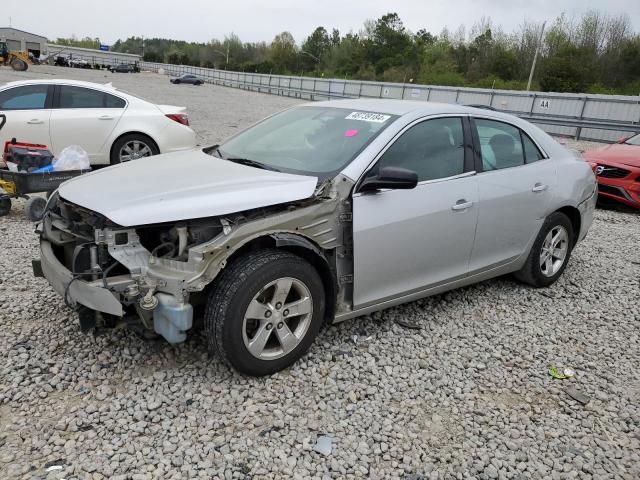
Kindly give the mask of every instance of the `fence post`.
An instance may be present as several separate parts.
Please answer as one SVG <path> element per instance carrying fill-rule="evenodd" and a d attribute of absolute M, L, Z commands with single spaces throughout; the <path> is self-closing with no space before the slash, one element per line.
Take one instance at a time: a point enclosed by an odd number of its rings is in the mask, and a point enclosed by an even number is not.
<path fill-rule="evenodd" d="M 537 95 L 535 92 L 532 97 L 532 101 L 530 111 L 530 112 L 528 113 L 533 114 L 534 109 L 535 107 L 535 103 L 537 96 Z"/>
<path fill-rule="evenodd" d="M 581 121 L 583 118 L 583 116 L 588 99 L 586 96 L 583 98 L 583 102 L 582 104 L 580 113 L 579 118 Z M 577 127 L 576 130 L 575 139 L 577 142 L 580 138 L 582 127 Z"/>
<path fill-rule="evenodd" d="M 428 102 L 430 100 L 431 90 L 432 90 L 431 87 L 428 87 L 427 90 L 427 94 L 426 101 Z"/>

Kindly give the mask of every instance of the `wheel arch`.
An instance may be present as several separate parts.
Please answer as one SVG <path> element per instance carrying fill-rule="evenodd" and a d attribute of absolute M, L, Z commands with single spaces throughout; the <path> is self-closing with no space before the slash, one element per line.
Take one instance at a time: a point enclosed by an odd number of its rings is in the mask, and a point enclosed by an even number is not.
<path fill-rule="evenodd" d="M 337 283 L 335 272 L 331 267 L 329 260 L 321 248 L 305 237 L 297 234 L 286 232 L 280 232 L 266 234 L 250 240 L 232 253 L 226 260 L 227 265 L 248 252 L 263 249 L 275 248 L 287 251 L 296 255 L 304 259 L 312 265 L 318 273 L 322 281 L 325 291 L 325 319 L 328 323 L 332 321 L 336 313 Z"/>
<path fill-rule="evenodd" d="M 557 209 L 554 213 L 557 212 L 562 213 L 568 217 L 572 225 L 573 233 L 572 244 L 575 245 L 580 235 L 581 225 L 582 221 L 580 211 L 576 207 L 569 205 Z"/>
<path fill-rule="evenodd" d="M 153 142 L 155 146 L 159 153 L 162 153 L 158 143 L 154 137 L 148 133 L 136 130 L 131 131 L 126 131 L 120 134 L 115 138 L 113 140 L 109 149 L 109 162 L 111 160 L 116 143 L 123 137 L 129 135 L 140 135 L 146 137 Z"/>

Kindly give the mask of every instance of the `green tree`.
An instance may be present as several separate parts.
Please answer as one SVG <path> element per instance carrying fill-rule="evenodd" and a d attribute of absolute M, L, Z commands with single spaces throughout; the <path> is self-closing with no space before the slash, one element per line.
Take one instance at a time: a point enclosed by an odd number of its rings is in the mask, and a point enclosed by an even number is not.
<path fill-rule="evenodd" d="M 298 54 L 295 41 L 291 33 L 286 31 L 276 35 L 271 44 L 268 58 L 273 64 L 277 73 L 283 73 L 292 72 L 296 70 L 298 59 Z"/>
<path fill-rule="evenodd" d="M 330 50 L 333 44 L 325 28 L 321 26 L 316 28 L 312 34 L 302 43 L 301 50 L 301 64 L 305 70 L 317 70 L 322 60 Z"/>
<path fill-rule="evenodd" d="M 581 60 L 580 50 L 577 47 L 571 46 L 565 48 L 552 57 L 545 60 L 543 64 L 539 82 L 543 91 L 564 92 L 585 92 L 589 83 L 588 80 L 589 74 L 587 68 Z"/>

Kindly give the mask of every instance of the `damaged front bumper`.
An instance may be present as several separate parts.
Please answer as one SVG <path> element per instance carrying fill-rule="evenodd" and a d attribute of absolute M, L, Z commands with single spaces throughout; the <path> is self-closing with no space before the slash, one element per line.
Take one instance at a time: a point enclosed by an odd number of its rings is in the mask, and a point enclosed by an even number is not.
<path fill-rule="evenodd" d="M 193 307 L 188 303 L 189 295 L 180 291 L 177 296 L 161 291 L 167 281 L 149 276 L 146 268 L 151 254 L 141 246 L 134 230 L 110 229 L 94 229 L 95 241 L 91 242 L 85 235 L 82 239 L 76 238 L 61 217 L 47 213 L 40 227 L 40 259 L 33 261 L 34 275 L 46 278 L 55 291 L 62 296 L 66 304 L 73 307 L 85 307 L 93 312 L 95 319 L 91 321 L 95 325 L 116 324 L 123 319 L 127 322 L 142 323 L 145 328 L 163 336 L 170 343 L 178 343 L 186 340 L 186 332 L 193 326 Z M 96 264 L 96 254 L 92 255 L 91 264 L 81 267 L 65 256 L 65 244 L 68 248 L 94 250 L 101 248 L 108 250 L 110 261 L 125 267 L 129 272 L 110 275 Z"/>
<path fill-rule="evenodd" d="M 113 293 L 104 287 L 101 280 L 87 281 L 75 277 L 57 258 L 49 241 L 41 239 L 40 243 L 41 259 L 34 264 L 34 273 L 37 277 L 41 272 L 56 292 L 65 298 L 66 302 L 78 303 L 88 308 L 120 317 L 124 314 L 123 306 Z"/>
<path fill-rule="evenodd" d="M 97 312 L 112 315 L 116 317 L 123 317 L 125 313 L 118 290 L 125 291 L 136 284 L 134 280 L 125 276 L 114 277 L 106 282 L 102 279 L 88 281 L 77 277 L 59 261 L 53 250 L 51 242 L 43 239 L 40 243 L 41 256 L 40 260 L 35 260 L 33 265 L 34 275 L 46 278 L 54 290 L 64 298 L 66 303 L 70 305 L 81 305 Z M 147 312 L 143 311 L 139 312 L 140 316 L 147 314 L 148 318 L 153 320 L 153 330 L 164 337 L 169 343 L 180 343 L 186 339 L 186 331 L 193 326 L 193 309 L 191 305 L 180 302 L 170 294 L 156 293 L 153 308 Z"/>

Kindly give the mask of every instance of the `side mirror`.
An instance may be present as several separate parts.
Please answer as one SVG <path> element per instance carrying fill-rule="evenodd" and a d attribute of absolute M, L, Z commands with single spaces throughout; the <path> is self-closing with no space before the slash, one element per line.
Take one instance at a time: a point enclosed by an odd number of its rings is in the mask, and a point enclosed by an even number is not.
<path fill-rule="evenodd" d="M 416 172 L 407 169 L 396 167 L 383 167 L 376 176 L 369 177 L 364 180 L 360 186 L 359 192 L 370 192 L 382 189 L 411 189 L 415 188 L 418 182 L 418 177 Z"/>
<path fill-rule="evenodd" d="M 625 136 L 618 138 L 616 142 L 617 143 L 621 144 L 625 142 L 630 137 L 626 137 Z"/>

